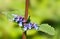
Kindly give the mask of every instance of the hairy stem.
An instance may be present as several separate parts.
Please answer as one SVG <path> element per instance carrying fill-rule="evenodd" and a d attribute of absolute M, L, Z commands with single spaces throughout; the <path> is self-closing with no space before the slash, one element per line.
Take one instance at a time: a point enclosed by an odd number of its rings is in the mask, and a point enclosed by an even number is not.
<path fill-rule="evenodd" d="M 28 18 L 28 0 L 26 0 L 26 4 L 25 11 L 25 20 L 29 19 Z"/>
<path fill-rule="evenodd" d="M 26 0 L 25 11 L 25 15 L 24 18 L 26 22 L 28 18 L 28 0 Z M 25 31 L 24 33 L 23 31 L 22 39 L 26 39 L 26 33 L 28 31 Z"/>
<path fill-rule="evenodd" d="M 23 32 L 22 37 L 22 39 L 26 39 L 26 32 L 27 31 Z"/>

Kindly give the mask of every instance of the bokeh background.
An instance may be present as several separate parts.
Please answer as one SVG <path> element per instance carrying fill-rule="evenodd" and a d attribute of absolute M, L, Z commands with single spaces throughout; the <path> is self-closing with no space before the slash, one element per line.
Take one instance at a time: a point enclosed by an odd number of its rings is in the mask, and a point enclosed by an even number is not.
<path fill-rule="evenodd" d="M 33 22 L 39 24 L 48 23 L 50 25 L 55 28 L 56 32 L 54 33 L 57 33 L 53 36 L 51 36 L 46 33 L 39 31 L 41 32 L 36 32 L 38 31 L 31 29 L 33 30 L 28 30 L 27 33 L 27 39 L 60 39 L 60 0 L 29 0 L 29 16 L 31 16 L 31 22 Z M 0 39 L 22 39 L 22 34 L 23 32 L 22 29 L 15 23 L 8 20 L 13 18 L 12 14 L 15 14 L 19 15 L 24 16 L 25 12 L 25 1 L 27 0 L 0 0 Z"/>

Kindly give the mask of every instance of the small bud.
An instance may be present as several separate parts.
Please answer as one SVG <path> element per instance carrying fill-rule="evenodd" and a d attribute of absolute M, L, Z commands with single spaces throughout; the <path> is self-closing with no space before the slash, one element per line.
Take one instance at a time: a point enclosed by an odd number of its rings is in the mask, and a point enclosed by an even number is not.
<path fill-rule="evenodd" d="M 20 23 L 19 21 L 19 26 L 23 26 L 21 21 Z"/>
<path fill-rule="evenodd" d="M 14 21 L 16 22 L 20 19 L 18 17 L 14 17 L 13 20 Z"/>
<path fill-rule="evenodd" d="M 35 24 L 33 25 L 36 30 L 38 30 L 38 28 L 37 24 Z"/>
<path fill-rule="evenodd" d="M 17 23 L 19 20 L 19 18 L 17 18 L 16 21 Z"/>
<path fill-rule="evenodd" d="M 27 29 L 27 26 L 24 26 L 24 31 L 28 30 Z"/>
<path fill-rule="evenodd" d="M 32 24 L 31 23 L 27 24 L 29 25 L 28 28 L 31 29 L 32 28 Z"/>
<path fill-rule="evenodd" d="M 23 21 L 23 17 L 19 17 L 19 21 Z"/>

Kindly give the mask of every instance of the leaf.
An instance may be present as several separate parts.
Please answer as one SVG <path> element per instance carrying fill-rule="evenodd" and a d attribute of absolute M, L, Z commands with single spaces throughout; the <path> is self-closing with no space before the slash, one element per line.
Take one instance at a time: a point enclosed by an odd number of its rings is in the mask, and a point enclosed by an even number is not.
<path fill-rule="evenodd" d="M 39 32 L 40 31 L 44 32 L 50 35 L 54 35 L 55 33 L 55 29 L 49 25 L 47 24 L 41 24 L 39 28 Z"/>

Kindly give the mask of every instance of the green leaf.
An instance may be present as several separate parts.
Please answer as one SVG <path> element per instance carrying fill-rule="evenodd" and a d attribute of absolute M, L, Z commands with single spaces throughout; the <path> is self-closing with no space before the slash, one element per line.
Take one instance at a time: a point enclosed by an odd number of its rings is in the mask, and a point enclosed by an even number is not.
<path fill-rule="evenodd" d="M 39 28 L 39 32 L 40 31 L 44 32 L 50 35 L 54 35 L 55 33 L 55 29 L 49 25 L 47 24 L 41 24 Z"/>

